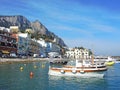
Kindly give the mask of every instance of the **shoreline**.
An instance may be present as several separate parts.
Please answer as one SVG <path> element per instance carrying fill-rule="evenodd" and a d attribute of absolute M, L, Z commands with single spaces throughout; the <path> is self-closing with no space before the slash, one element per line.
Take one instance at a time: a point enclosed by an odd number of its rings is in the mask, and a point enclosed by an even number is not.
<path fill-rule="evenodd" d="M 34 62 L 45 61 L 49 61 L 49 58 L 24 58 L 26 59 L 18 58 L 0 58 L 0 64 L 6 64 L 19 63 L 25 63 Z"/>

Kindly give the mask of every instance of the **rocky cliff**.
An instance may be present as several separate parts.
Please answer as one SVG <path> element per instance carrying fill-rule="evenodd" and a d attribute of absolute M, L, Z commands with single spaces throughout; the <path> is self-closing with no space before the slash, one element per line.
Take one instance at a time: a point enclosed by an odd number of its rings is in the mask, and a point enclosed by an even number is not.
<path fill-rule="evenodd" d="M 28 28 L 30 28 L 34 30 L 35 32 L 39 32 L 40 34 L 48 36 L 52 36 L 52 37 L 56 38 L 56 44 L 59 44 L 61 46 L 66 46 L 63 40 L 57 36 L 53 33 L 48 30 L 42 23 L 37 20 L 33 22 L 31 22 L 25 17 L 20 15 L 17 15 L 13 16 L 0 16 L 0 26 L 8 28 L 11 26 L 18 26 L 21 31 L 23 31 Z"/>
<path fill-rule="evenodd" d="M 17 26 L 21 29 L 19 30 L 25 30 L 27 28 L 31 27 L 31 25 L 30 21 L 25 18 L 25 17 L 19 15 L 17 16 L 0 16 L 0 26 L 2 26 L 8 28 L 11 26 Z"/>

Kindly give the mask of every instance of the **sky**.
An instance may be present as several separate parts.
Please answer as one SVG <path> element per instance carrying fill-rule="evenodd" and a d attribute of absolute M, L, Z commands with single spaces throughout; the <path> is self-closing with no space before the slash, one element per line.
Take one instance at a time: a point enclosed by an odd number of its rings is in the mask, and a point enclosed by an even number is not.
<path fill-rule="evenodd" d="M 0 3 L 0 15 L 22 15 L 24 16 L 31 21 L 39 20 L 49 31 L 53 32 L 58 36 L 62 38 L 68 47 L 72 48 L 73 47 L 81 47 L 81 46 L 91 50 L 97 55 L 113 55 L 117 56 L 120 55 L 120 6 L 120 0 L 1 0 Z"/>

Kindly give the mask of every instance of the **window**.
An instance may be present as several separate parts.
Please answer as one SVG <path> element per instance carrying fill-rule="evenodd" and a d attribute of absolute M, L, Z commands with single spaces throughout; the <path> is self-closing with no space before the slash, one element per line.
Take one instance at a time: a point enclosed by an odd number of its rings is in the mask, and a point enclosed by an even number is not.
<path fill-rule="evenodd" d="M 2 36 L 0 36 L 0 40 L 2 40 Z"/>
<path fill-rule="evenodd" d="M 1 46 L 5 46 L 5 43 L 3 42 L 1 42 Z"/>

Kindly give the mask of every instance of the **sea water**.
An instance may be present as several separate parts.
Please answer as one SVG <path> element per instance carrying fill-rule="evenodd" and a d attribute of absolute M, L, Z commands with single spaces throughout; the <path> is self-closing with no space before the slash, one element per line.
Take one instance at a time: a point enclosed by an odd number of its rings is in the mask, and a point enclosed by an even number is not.
<path fill-rule="evenodd" d="M 120 89 L 120 65 L 119 63 L 112 65 L 114 66 L 109 66 L 107 71 L 105 73 L 105 77 L 103 78 L 87 78 L 67 77 L 49 76 L 48 73 L 49 63 L 44 61 L 39 62 L 23 63 L 3 64 L 0 64 L 0 90 L 116 90 Z M 33 74 L 31 77 L 30 72 L 34 73 Z M 22 67 L 24 69 L 19 69 Z"/>

